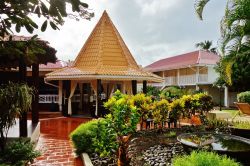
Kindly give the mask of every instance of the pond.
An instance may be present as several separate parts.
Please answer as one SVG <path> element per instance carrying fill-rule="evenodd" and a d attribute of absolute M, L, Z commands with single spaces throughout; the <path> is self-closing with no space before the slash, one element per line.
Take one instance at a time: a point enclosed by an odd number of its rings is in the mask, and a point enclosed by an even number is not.
<path fill-rule="evenodd" d="M 184 146 L 185 150 L 189 152 L 194 149 L 204 149 L 218 152 L 220 154 L 225 154 L 236 159 L 237 160 L 245 164 L 245 163 L 249 164 L 250 162 L 249 156 L 250 154 L 250 140 L 248 139 L 237 136 L 224 134 L 216 134 L 210 133 L 203 132 L 199 133 L 185 133 L 178 136 L 177 138 Z"/>

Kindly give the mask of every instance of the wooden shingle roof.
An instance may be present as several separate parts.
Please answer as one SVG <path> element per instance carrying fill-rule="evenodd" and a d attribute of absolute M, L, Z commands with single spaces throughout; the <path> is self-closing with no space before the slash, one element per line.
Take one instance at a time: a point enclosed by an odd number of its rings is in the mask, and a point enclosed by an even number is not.
<path fill-rule="evenodd" d="M 70 67 L 64 68 L 48 74 L 46 78 L 48 80 L 62 80 L 95 79 L 118 80 L 146 80 L 154 82 L 161 82 L 162 78 L 155 75 L 151 73 L 146 71 L 138 66 L 136 62 L 122 38 L 118 31 L 111 20 L 106 11 L 105 10 L 102 16 L 90 35 L 86 42 L 80 51 L 72 66 Z"/>

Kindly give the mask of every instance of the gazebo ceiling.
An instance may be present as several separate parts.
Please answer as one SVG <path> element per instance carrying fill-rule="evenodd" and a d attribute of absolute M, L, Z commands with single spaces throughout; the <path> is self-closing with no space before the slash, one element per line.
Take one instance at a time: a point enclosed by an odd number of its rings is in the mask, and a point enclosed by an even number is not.
<path fill-rule="evenodd" d="M 105 10 L 102 16 L 79 53 L 72 66 L 57 70 L 53 72 L 46 75 L 46 80 L 79 80 L 94 79 L 117 80 L 137 80 L 139 81 L 146 80 L 154 82 L 162 82 L 162 78 L 151 73 L 146 71 L 138 66 L 136 62 L 122 38 L 118 31 L 111 20 L 106 11 Z"/>

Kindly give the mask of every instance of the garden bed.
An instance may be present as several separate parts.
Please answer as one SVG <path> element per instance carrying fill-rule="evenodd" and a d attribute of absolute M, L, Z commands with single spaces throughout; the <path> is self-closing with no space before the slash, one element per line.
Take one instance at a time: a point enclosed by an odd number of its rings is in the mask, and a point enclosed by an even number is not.
<path fill-rule="evenodd" d="M 184 150 L 182 145 L 177 141 L 176 136 L 190 129 L 190 127 L 185 128 L 178 128 L 164 129 L 160 133 L 158 129 L 151 130 L 147 130 L 136 132 L 130 139 L 127 149 L 127 154 L 130 161 L 130 165 L 135 166 L 142 166 L 149 165 L 149 166 L 153 165 L 164 166 L 171 165 L 171 159 L 176 155 L 180 155 L 185 154 Z M 113 166 L 117 165 L 117 161 L 116 156 L 110 157 L 101 158 L 96 154 L 89 154 L 91 161 L 94 166 Z M 193 130 L 197 130 L 199 128 L 193 128 Z"/>

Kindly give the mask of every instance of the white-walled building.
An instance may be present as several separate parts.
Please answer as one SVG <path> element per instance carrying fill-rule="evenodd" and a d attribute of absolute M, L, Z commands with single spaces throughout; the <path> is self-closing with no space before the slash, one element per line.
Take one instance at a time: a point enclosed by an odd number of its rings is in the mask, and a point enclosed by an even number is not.
<path fill-rule="evenodd" d="M 164 78 L 165 81 L 163 83 L 153 84 L 151 85 L 162 88 L 170 86 L 179 86 L 187 89 L 200 90 L 208 92 L 208 94 L 212 95 L 215 102 L 219 105 L 220 99 L 220 94 L 222 101 L 223 105 L 227 107 L 230 105 L 232 105 L 235 100 L 235 95 L 230 96 L 228 92 L 228 88 L 224 86 L 221 93 L 219 88 L 213 85 L 219 75 L 215 72 L 214 68 L 216 64 L 220 59 L 219 55 L 207 51 L 201 50 L 197 51 L 191 52 L 171 57 L 160 60 L 153 63 L 145 67 L 145 69 Z"/>

